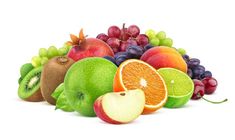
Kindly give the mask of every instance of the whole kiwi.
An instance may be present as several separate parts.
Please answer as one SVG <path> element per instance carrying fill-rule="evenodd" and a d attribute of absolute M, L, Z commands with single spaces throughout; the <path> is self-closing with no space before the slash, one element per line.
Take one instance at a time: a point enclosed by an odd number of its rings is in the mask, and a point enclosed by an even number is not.
<path fill-rule="evenodd" d="M 74 62 L 71 58 L 69 58 L 66 56 L 58 56 L 51 59 L 44 65 L 41 76 L 41 81 L 40 86 L 41 84 L 41 90 L 43 98 L 49 103 L 53 105 L 57 104 L 56 103 L 56 101 L 51 95 L 58 86 L 59 85 L 62 83 L 63 83 L 65 75 L 67 71 Z"/>

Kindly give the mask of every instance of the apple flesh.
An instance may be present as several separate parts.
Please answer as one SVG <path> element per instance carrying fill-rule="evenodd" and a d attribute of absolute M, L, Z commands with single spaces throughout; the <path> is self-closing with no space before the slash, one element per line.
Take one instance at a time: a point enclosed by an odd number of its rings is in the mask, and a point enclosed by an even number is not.
<path fill-rule="evenodd" d="M 104 121 L 108 123 L 115 124 L 119 124 L 128 123 L 134 120 L 139 116 L 140 116 L 143 111 L 145 103 L 145 95 L 143 91 L 139 89 L 135 89 L 137 90 L 132 90 L 120 92 L 114 92 L 108 93 L 99 97 L 95 102 L 94 105 L 94 110 L 97 116 Z"/>

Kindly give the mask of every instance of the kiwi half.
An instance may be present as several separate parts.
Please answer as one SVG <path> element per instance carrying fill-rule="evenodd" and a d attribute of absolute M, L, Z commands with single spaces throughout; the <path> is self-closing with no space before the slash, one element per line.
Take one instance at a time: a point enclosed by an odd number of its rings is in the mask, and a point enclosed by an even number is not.
<path fill-rule="evenodd" d="M 53 105 L 57 104 L 56 103 L 56 101 L 51 95 L 54 91 L 60 84 L 64 82 L 64 78 L 67 71 L 74 62 L 71 58 L 69 58 L 66 56 L 58 56 L 49 60 L 43 67 L 42 73 L 41 76 L 41 89 L 42 95 L 47 102 Z"/>
<path fill-rule="evenodd" d="M 28 73 L 23 79 L 20 83 L 18 90 L 18 96 L 22 99 L 27 101 L 36 102 L 42 101 L 44 100 L 41 93 L 40 86 L 40 79 L 41 77 L 42 67 L 37 67 L 39 68 L 35 68 Z"/>

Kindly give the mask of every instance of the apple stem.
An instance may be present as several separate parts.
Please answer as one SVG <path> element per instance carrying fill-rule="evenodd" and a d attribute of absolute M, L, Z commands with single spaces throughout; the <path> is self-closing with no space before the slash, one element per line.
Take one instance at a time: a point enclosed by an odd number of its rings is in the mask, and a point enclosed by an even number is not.
<path fill-rule="evenodd" d="M 214 104 L 218 104 L 228 101 L 228 99 L 225 99 L 221 101 L 212 101 L 207 99 L 203 97 L 201 98 L 206 101 Z"/>

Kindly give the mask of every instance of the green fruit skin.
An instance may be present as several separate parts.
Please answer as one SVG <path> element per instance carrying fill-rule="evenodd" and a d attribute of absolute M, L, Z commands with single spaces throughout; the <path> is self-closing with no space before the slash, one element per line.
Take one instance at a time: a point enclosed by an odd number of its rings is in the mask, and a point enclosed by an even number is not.
<path fill-rule="evenodd" d="M 20 84 L 23 79 L 21 76 L 18 80 L 18 84 Z"/>
<path fill-rule="evenodd" d="M 78 112 L 82 115 L 87 116 L 96 116 L 95 111 L 94 113 L 93 105 L 96 99 L 100 96 L 106 93 L 114 91 L 113 90 L 113 81 L 117 68 L 113 63 L 105 59 L 96 57 L 91 57 L 93 58 L 86 58 L 79 61 L 72 65 L 68 71 L 65 77 L 64 83 L 65 89 L 65 94 L 71 106 Z"/>
<path fill-rule="evenodd" d="M 171 108 L 179 108 L 186 104 L 191 98 L 191 97 L 193 93 L 194 92 L 191 93 L 186 96 L 182 98 L 177 98 L 169 96 L 168 97 L 167 101 L 164 106 L 164 107 Z"/>
<path fill-rule="evenodd" d="M 20 74 L 22 79 L 34 68 L 32 64 L 31 63 L 27 63 L 23 65 L 22 65 L 20 69 Z"/>

